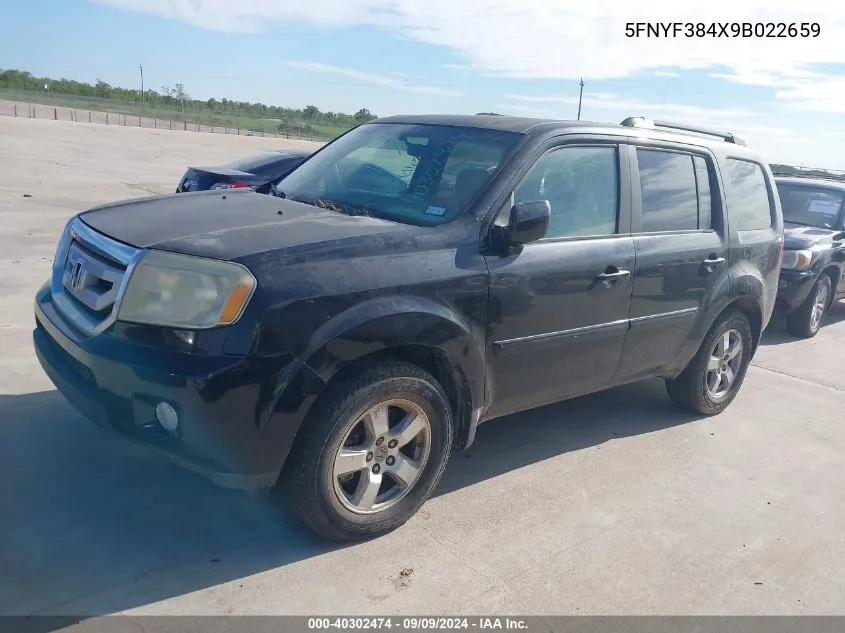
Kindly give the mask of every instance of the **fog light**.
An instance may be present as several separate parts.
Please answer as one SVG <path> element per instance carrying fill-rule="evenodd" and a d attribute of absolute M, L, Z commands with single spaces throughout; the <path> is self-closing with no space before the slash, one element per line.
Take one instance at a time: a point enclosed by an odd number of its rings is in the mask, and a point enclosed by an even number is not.
<path fill-rule="evenodd" d="M 191 347 L 194 345 L 196 338 L 196 332 L 187 330 L 172 330 L 173 335 Z"/>
<path fill-rule="evenodd" d="M 156 418 L 163 428 L 170 432 L 174 432 L 178 429 L 179 418 L 178 413 L 174 407 L 170 404 L 165 402 L 159 402 L 155 409 Z"/>

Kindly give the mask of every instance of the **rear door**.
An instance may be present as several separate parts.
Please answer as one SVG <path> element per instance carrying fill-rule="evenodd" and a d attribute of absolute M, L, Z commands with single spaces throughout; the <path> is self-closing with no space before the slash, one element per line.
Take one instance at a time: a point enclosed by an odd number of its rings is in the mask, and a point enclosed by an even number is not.
<path fill-rule="evenodd" d="M 629 147 L 632 170 L 632 230 L 636 261 L 631 302 L 630 325 L 616 381 L 623 382 L 652 376 L 675 362 L 692 333 L 697 319 L 703 316 L 702 306 L 711 304 L 714 297 L 729 294 L 729 244 L 720 196 L 710 194 L 720 191 L 715 159 L 709 152 L 671 143 L 638 142 Z"/>
<path fill-rule="evenodd" d="M 489 417 L 510 413 L 604 388 L 617 369 L 628 324 L 634 254 L 630 227 L 630 186 L 626 152 L 620 143 L 592 141 L 554 146 L 535 161 L 513 191 L 511 202 L 549 200 L 552 215 L 546 237 L 505 256 L 486 256 L 491 278 L 488 318 L 488 350 L 492 395 Z"/>

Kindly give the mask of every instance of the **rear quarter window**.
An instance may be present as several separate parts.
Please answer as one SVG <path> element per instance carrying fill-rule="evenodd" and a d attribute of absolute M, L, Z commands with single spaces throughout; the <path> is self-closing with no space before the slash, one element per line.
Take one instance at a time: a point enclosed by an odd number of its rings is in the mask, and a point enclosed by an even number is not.
<path fill-rule="evenodd" d="M 773 227 L 773 209 L 765 174 L 762 168 L 759 164 L 750 161 L 738 159 L 726 159 L 726 166 L 730 186 L 727 192 L 728 209 L 731 226 L 741 231 L 766 229 Z"/>

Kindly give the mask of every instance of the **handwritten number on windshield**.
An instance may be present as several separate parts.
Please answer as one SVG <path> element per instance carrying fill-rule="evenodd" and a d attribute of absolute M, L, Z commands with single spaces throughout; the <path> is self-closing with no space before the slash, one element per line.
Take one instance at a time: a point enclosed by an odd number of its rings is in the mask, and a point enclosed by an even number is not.
<path fill-rule="evenodd" d="M 427 168 L 424 174 L 419 180 L 412 193 L 410 198 L 422 201 L 427 197 L 431 190 L 430 186 L 436 179 L 440 175 L 448 160 L 455 148 L 455 144 L 467 137 L 462 134 L 452 136 L 449 140 L 442 143 L 429 162 L 431 166 Z"/>

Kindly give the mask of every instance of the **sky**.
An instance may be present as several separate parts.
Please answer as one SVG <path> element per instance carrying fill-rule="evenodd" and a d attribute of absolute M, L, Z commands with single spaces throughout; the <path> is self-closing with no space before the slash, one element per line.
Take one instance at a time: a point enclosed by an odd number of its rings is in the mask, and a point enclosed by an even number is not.
<path fill-rule="evenodd" d="M 226 98 L 295 107 L 313 104 L 325 111 L 354 112 L 363 107 L 380 116 L 392 114 L 497 112 L 506 114 L 569 119 L 577 118 L 580 78 L 584 81 L 581 119 L 615 123 L 631 115 L 698 124 L 733 131 L 772 162 L 845 170 L 845 31 L 845 3 L 816 0 L 713 0 L 693 3 L 659 0 L 282 0 L 31 0 L 12 2 L 3 9 L 5 27 L 0 42 L 0 68 L 18 68 L 34 74 L 132 86 L 140 85 L 139 63 L 144 66 L 145 87 L 158 89 L 181 82 L 193 98 Z M 686 37 L 686 23 L 725 26 L 728 35 L 742 22 L 794 24 L 798 36 L 803 22 L 818 37 Z M 670 26 L 669 37 L 626 36 L 628 22 Z M 677 36 L 671 36 L 673 23 L 679 23 Z"/>

